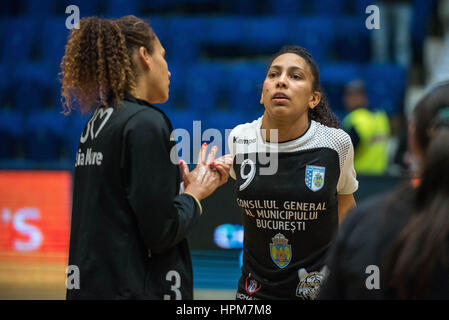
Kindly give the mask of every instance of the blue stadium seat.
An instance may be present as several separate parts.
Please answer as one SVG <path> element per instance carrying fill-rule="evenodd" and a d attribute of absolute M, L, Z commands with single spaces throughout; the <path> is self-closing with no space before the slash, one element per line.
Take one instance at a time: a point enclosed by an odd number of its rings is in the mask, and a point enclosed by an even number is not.
<path fill-rule="evenodd" d="M 405 69 L 399 65 L 393 64 L 368 64 L 363 69 L 363 80 L 364 78 L 370 104 L 373 108 L 382 109 L 386 111 L 390 116 L 402 111 L 403 100 L 405 92 L 405 88 L 407 81 L 407 73 Z"/>
<path fill-rule="evenodd" d="M 185 63 L 190 63 L 198 59 L 200 46 L 203 40 L 204 34 L 207 27 L 206 19 L 189 17 L 186 18 L 180 17 L 171 19 L 169 27 L 169 36 L 165 45 L 167 46 L 167 55 L 170 60 L 174 60 Z"/>
<path fill-rule="evenodd" d="M 49 72 L 48 83 L 48 91 L 46 95 L 46 99 L 45 102 L 47 107 L 61 110 L 62 106 L 62 99 L 61 92 L 62 84 L 60 80 L 58 75 L 55 73 L 51 72 L 50 74 Z"/>
<path fill-rule="evenodd" d="M 10 69 L 6 63 L 0 63 L 0 109 L 4 108 L 6 103 L 7 98 L 10 93 L 9 89 L 11 84 Z"/>
<path fill-rule="evenodd" d="M 204 130 L 204 127 L 201 114 L 196 110 L 185 110 L 181 111 L 172 109 L 164 110 L 171 121 L 174 132 L 175 143 L 178 153 L 178 158 L 187 161 L 191 163 L 197 156 L 193 157 L 193 144 L 201 144 L 201 136 Z M 200 121 L 199 123 L 195 123 L 196 127 L 195 131 L 198 136 L 194 136 L 194 121 Z"/>
<path fill-rule="evenodd" d="M 37 85 L 29 90 L 33 96 L 41 96 L 46 99 L 40 104 L 57 107 L 61 107 L 61 96 L 60 94 L 61 84 L 58 78 L 58 74 L 60 71 L 60 64 L 65 51 L 65 46 L 67 42 L 70 31 L 65 27 L 65 18 L 57 17 L 52 17 L 42 21 L 40 28 L 41 32 L 38 36 L 40 47 L 40 65 L 35 66 L 31 65 L 26 65 L 23 72 L 24 67 L 19 68 L 19 81 L 22 86 L 25 81 L 28 87 L 35 84 Z M 32 67 L 32 72 L 28 77 L 26 68 Z M 23 102 L 18 104 L 23 107 Z M 35 92 L 40 89 L 42 92 Z M 22 80 L 23 77 L 28 80 Z M 17 97 L 21 100 L 25 99 Z M 19 91 L 23 91 L 18 88 Z"/>
<path fill-rule="evenodd" d="M 173 11 L 178 3 L 179 0 L 153 0 L 151 1 L 138 1 L 140 2 L 139 6 L 140 6 L 139 10 L 144 14 L 151 14 L 164 12 L 169 11 Z"/>
<path fill-rule="evenodd" d="M 358 64 L 346 63 L 337 63 L 333 64 L 323 64 L 320 69 L 320 78 L 324 93 L 327 98 L 331 108 L 336 113 L 344 113 L 345 111 L 343 100 L 344 88 L 349 81 L 360 78 L 361 76 L 360 68 Z"/>
<path fill-rule="evenodd" d="M 54 72 L 56 73 L 60 65 L 62 57 L 64 56 L 65 50 L 65 46 L 67 42 L 70 31 L 66 28 L 65 23 L 65 18 L 58 18 L 45 19 L 42 23 L 40 36 L 41 58 L 43 62 L 54 68 Z"/>
<path fill-rule="evenodd" d="M 14 72 L 12 81 L 13 85 L 13 95 L 14 107 L 15 107 L 24 112 L 33 111 L 37 111 L 47 106 L 49 102 L 48 100 L 50 89 L 50 78 L 53 74 L 43 65 L 39 64 L 33 64 L 29 63 L 18 66 Z"/>
<path fill-rule="evenodd" d="M 36 40 L 38 30 L 36 21 L 29 17 L 27 18 L 7 18 L 3 20 L 2 26 L 4 35 L 1 50 L 1 61 L 10 65 L 17 65 L 23 62 L 28 61 L 32 58 L 32 53 Z"/>
<path fill-rule="evenodd" d="M 19 150 L 19 146 L 21 139 L 23 135 L 23 119 L 20 113 L 16 111 L 10 111 L 2 110 L 0 113 L 0 159 L 12 158 L 16 156 Z"/>
<path fill-rule="evenodd" d="M 366 10 L 366 8 L 370 5 L 376 4 L 371 0 L 345 0 L 350 3 L 347 4 L 349 5 L 353 5 L 354 7 L 354 15 L 360 17 L 367 17 Z M 362 20 L 365 21 L 365 19 Z"/>
<path fill-rule="evenodd" d="M 45 112 L 37 112 L 29 115 L 26 120 L 26 130 L 25 149 L 27 158 L 38 161 L 55 160 L 61 157 L 63 150 L 64 135 L 66 134 L 66 130 L 67 118 L 60 113 L 52 111 L 47 111 Z"/>
<path fill-rule="evenodd" d="M 300 15 L 302 1 L 300 0 L 269 0 L 268 5 L 270 12 L 271 13 L 284 16 L 296 16 Z"/>
<path fill-rule="evenodd" d="M 313 7 L 314 14 L 317 15 L 329 15 L 338 16 L 344 14 L 344 1 L 338 0 L 339 1 L 333 0 L 313 0 L 315 1 L 310 1 L 310 3 Z"/>
<path fill-rule="evenodd" d="M 4 18 L 5 17 L 9 17 L 14 16 L 18 14 L 20 10 L 20 2 L 16 1 L 0 1 L 0 17 Z"/>
<path fill-rule="evenodd" d="M 220 110 L 210 114 L 205 118 L 204 123 L 204 130 L 211 128 L 220 130 L 223 134 L 226 129 L 231 130 L 238 125 L 244 123 L 245 118 L 242 112 L 237 112 L 234 110 Z"/>
<path fill-rule="evenodd" d="M 80 13 L 80 18 L 88 17 L 90 16 L 97 15 L 99 12 L 99 6 L 100 0 L 65 0 L 63 1 L 64 7 L 64 15 L 65 13 L 65 8 L 70 5 L 74 5 L 78 6 Z"/>
<path fill-rule="evenodd" d="M 173 129 L 184 129 L 188 131 L 192 136 L 193 130 L 193 121 L 201 121 L 202 118 L 200 113 L 196 110 L 186 110 L 166 109 L 168 110 L 163 109 L 166 114 L 170 120 L 172 124 Z"/>
<path fill-rule="evenodd" d="M 290 27 L 290 35 L 289 37 L 290 43 L 302 46 L 311 53 L 315 61 L 319 63 L 328 60 L 331 52 L 333 40 L 333 34 L 331 30 L 334 30 L 334 20 L 327 17 L 305 17 L 293 20 Z"/>
<path fill-rule="evenodd" d="M 358 17 L 338 17 L 335 21 L 336 30 L 335 47 L 339 61 L 364 62 L 368 62 L 370 59 L 370 35 L 369 31 L 365 26 L 365 20 Z"/>
<path fill-rule="evenodd" d="M 139 1 L 135 0 L 107 0 L 109 1 L 105 1 L 106 6 L 105 8 L 105 12 L 106 16 L 113 18 L 117 18 L 126 15 L 131 15 L 129 14 L 136 15 L 136 17 L 139 13 Z"/>
<path fill-rule="evenodd" d="M 413 0 L 411 5 L 413 6 L 412 19 L 410 29 L 410 31 L 415 48 L 421 48 L 426 37 L 428 23 L 429 19 L 432 15 L 432 11 L 436 11 L 435 7 L 439 5 L 437 0 L 429 0 L 425 1 L 421 0 Z"/>
<path fill-rule="evenodd" d="M 287 44 L 290 28 L 289 20 L 284 17 L 280 18 L 276 17 L 261 18 L 255 18 L 247 19 L 247 24 L 245 44 L 249 48 L 251 52 L 255 51 L 268 52 L 273 53 L 280 49 L 283 45 Z"/>
<path fill-rule="evenodd" d="M 185 89 L 186 95 L 186 108 L 191 109 L 201 110 L 204 112 L 212 111 L 217 108 L 222 100 L 220 99 L 226 85 L 227 73 L 226 66 L 218 63 L 198 63 L 191 66 L 188 70 L 185 80 L 186 85 Z"/>
<path fill-rule="evenodd" d="M 255 110 L 261 108 L 260 101 L 262 90 L 262 86 L 266 76 L 267 70 L 267 65 L 263 63 L 255 63 L 240 63 L 232 65 L 230 69 L 229 79 L 228 83 L 229 105 L 231 109 L 242 111 Z"/>
<path fill-rule="evenodd" d="M 230 6 L 230 10 L 233 14 L 242 15 L 255 15 L 263 13 L 260 11 L 262 6 L 260 6 L 254 5 L 254 1 L 250 0 L 228 0 L 225 2 L 228 2 Z"/>
<path fill-rule="evenodd" d="M 86 124 L 92 114 L 82 115 L 77 111 L 73 111 L 67 118 L 67 122 L 66 129 L 65 133 L 62 138 L 63 142 L 63 154 L 67 159 L 75 161 L 76 157 L 77 150 L 80 142 L 80 138 Z"/>
<path fill-rule="evenodd" d="M 5 40 L 9 35 L 9 30 L 6 29 L 8 20 L 7 22 L 4 17 L 0 14 L 0 54 L 0 60 L 2 59 L 3 49 L 3 43 Z"/>
<path fill-rule="evenodd" d="M 150 23 L 150 24 L 166 51 L 172 51 L 167 47 L 170 43 L 171 37 L 170 28 L 171 20 L 172 19 L 158 16 L 152 16 L 150 17 L 143 17 L 143 19 Z"/>
<path fill-rule="evenodd" d="M 28 16 L 37 16 L 41 18 L 44 18 L 49 16 L 54 15 L 57 7 L 56 0 L 34 1 L 36 0 L 24 0 L 23 4 L 24 8 L 23 13 Z"/>
<path fill-rule="evenodd" d="M 168 68 L 171 74 L 170 80 L 169 91 L 169 100 L 165 103 L 163 108 L 172 108 L 181 109 L 185 108 L 185 104 L 186 90 L 185 91 L 186 83 L 185 79 L 187 75 L 186 72 L 186 68 L 184 64 L 180 64 L 175 62 L 168 61 Z"/>
<path fill-rule="evenodd" d="M 347 82 L 356 78 L 360 77 L 360 65 L 356 63 L 351 63 L 349 62 L 345 63 L 339 62 L 341 63 L 332 63 L 322 64 L 320 67 L 320 72 L 321 82 Z"/>
<path fill-rule="evenodd" d="M 213 3 L 217 1 L 215 0 L 179 0 L 177 1 L 188 5 L 189 4 L 202 4 Z"/>
<path fill-rule="evenodd" d="M 206 45 L 240 45 L 244 44 L 245 40 L 245 35 L 242 31 L 246 29 L 246 19 L 238 16 L 228 16 L 226 17 L 218 17 L 210 19 L 210 23 L 208 27 L 205 31 L 205 37 L 204 41 Z"/>

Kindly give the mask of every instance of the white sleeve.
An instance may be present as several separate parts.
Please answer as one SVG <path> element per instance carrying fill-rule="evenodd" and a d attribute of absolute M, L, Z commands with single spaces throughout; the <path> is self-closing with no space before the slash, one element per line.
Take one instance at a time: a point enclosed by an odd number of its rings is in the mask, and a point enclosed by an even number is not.
<path fill-rule="evenodd" d="M 235 132 L 235 127 L 231 132 L 228 137 L 228 148 L 231 155 L 234 160 L 236 150 L 234 142 Z M 235 172 L 232 164 L 229 175 L 235 180 L 236 178 Z"/>
<path fill-rule="evenodd" d="M 337 194 L 353 194 L 358 188 L 358 182 L 356 178 L 356 173 L 354 167 L 354 149 L 350 137 L 346 133 L 344 141 L 345 147 L 342 149 L 347 151 L 338 155 L 343 158 L 343 164 L 340 171 L 340 175 L 337 186 Z"/>

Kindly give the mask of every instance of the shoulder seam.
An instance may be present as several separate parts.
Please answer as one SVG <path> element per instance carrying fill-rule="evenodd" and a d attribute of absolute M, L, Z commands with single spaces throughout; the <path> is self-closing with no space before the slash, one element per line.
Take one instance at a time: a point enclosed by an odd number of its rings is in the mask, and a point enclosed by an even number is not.
<path fill-rule="evenodd" d="M 124 125 L 123 128 L 126 128 L 131 119 L 132 119 L 138 114 L 144 111 L 145 111 L 145 109 L 141 109 L 143 110 L 140 110 L 136 112 L 132 115 L 126 120 Z"/>
<path fill-rule="evenodd" d="M 340 169 L 343 168 L 345 162 L 349 152 L 349 148 L 350 139 L 348 134 L 343 130 L 339 128 L 331 128 L 320 124 L 318 130 L 318 134 L 324 137 L 323 141 L 326 141 L 328 145 L 323 145 L 323 147 L 328 147 L 335 150 L 339 156 L 339 161 Z M 332 131 L 336 134 L 330 136 L 335 137 L 332 139 L 327 139 L 326 131 Z"/>

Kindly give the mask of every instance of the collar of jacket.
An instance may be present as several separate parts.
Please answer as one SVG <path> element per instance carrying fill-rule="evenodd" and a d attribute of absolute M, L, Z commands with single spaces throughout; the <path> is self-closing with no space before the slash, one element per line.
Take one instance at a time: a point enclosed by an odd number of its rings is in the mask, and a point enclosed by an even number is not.
<path fill-rule="evenodd" d="M 125 92 L 124 95 L 124 100 L 139 104 L 140 105 L 145 105 L 160 110 L 160 109 L 154 106 L 150 103 L 144 100 L 140 99 L 137 98 L 128 92 Z"/>
<path fill-rule="evenodd" d="M 167 116 L 164 111 L 148 102 L 144 100 L 140 99 L 137 98 L 128 92 L 125 92 L 124 96 L 124 100 L 127 101 L 141 105 L 147 106 L 156 110 L 160 112 L 163 116 L 169 127 L 170 132 L 174 131 L 173 130 L 173 128 L 171 122 Z"/>

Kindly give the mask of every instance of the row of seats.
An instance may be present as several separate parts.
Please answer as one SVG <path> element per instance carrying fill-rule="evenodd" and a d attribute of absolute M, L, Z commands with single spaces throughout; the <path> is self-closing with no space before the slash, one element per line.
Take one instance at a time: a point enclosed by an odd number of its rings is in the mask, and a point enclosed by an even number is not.
<path fill-rule="evenodd" d="M 324 16 L 320 16 L 296 18 L 288 18 L 276 16 L 252 17 L 228 16 L 212 17 L 208 16 L 194 17 L 155 17 L 151 19 L 151 24 L 166 49 L 168 60 L 189 63 L 209 54 L 210 50 L 228 52 L 229 58 L 237 58 L 245 55 L 266 54 L 272 54 L 284 44 L 295 44 L 300 45 L 308 49 L 317 61 L 322 62 L 329 60 L 367 62 L 370 57 L 370 34 L 364 25 L 364 19 L 349 17 L 339 17 L 331 18 Z M 64 53 L 64 49 L 69 32 L 65 25 L 65 17 L 40 20 L 23 17 L 21 18 L 8 18 L 0 20 L 0 62 L 7 63 L 14 66 L 24 62 L 37 62 L 57 67 Z M 234 49 L 226 51 L 226 47 L 231 47 Z"/>
<path fill-rule="evenodd" d="M 106 15 L 117 16 L 130 13 L 134 14 L 145 13 L 160 13 L 182 11 L 199 12 L 244 14 L 248 15 L 272 13 L 277 14 L 293 15 L 304 14 L 328 14 L 332 15 L 349 14 L 363 14 L 366 8 L 373 1 L 365 0 L 316 0 L 312 1 L 302 0 L 259 0 L 255 2 L 251 0 L 153 0 L 149 1 L 129 0 L 110 0 L 106 1 L 96 0 L 47 0 L 43 1 L 27 0 L 20 0 L 16 1 L 2 1 L 0 7 L 0 15 L 38 15 L 42 17 L 53 15 L 60 15 L 65 13 L 65 8 L 70 5 L 78 5 L 82 16 L 99 15 Z"/>
<path fill-rule="evenodd" d="M 198 109 L 203 112 L 223 108 L 229 108 L 235 110 L 254 110 L 258 108 L 262 85 L 267 71 L 267 64 L 251 62 L 249 63 L 222 64 L 216 63 L 200 63 L 185 69 L 177 65 L 170 67 L 172 75 L 171 79 L 171 99 L 167 102 L 170 107 L 192 110 Z M 320 76 L 325 95 L 327 96 L 333 109 L 337 112 L 344 112 L 342 101 L 344 87 L 349 81 L 359 78 L 366 82 L 368 98 L 378 108 L 386 110 L 390 114 L 396 114 L 400 109 L 407 78 L 406 70 L 400 66 L 392 64 L 324 64 L 320 65 Z"/>
<path fill-rule="evenodd" d="M 74 161 L 81 133 L 89 118 L 89 114 L 81 116 L 77 111 L 67 116 L 52 110 L 32 113 L 26 115 L 12 110 L 2 110 L 0 116 L 0 159 L 22 158 L 37 161 L 45 161 L 63 159 Z M 204 116 L 199 110 L 191 112 L 168 109 L 161 106 L 171 120 L 174 129 L 184 129 L 185 131 L 176 131 L 178 142 L 188 143 L 185 136 L 181 137 L 185 132 L 189 132 L 190 143 L 189 147 L 193 149 L 193 132 L 200 132 L 204 141 L 211 142 L 210 135 L 217 135 L 217 131 L 205 131 L 209 129 L 217 129 L 223 137 L 222 145 L 225 145 L 226 130 L 230 130 L 239 124 L 254 120 L 262 114 L 263 109 L 249 113 L 217 110 Z"/>
<path fill-rule="evenodd" d="M 267 70 L 267 62 L 200 62 L 190 65 L 169 63 L 169 69 L 172 75 L 170 79 L 170 98 L 165 107 L 186 110 L 198 110 L 204 113 L 218 109 L 247 110 L 252 111 L 258 109 L 261 89 Z M 394 114 L 399 110 L 405 88 L 406 72 L 401 66 L 389 64 L 366 64 L 341 63 L 337 64 L 319 64 L 321 80 L 325 93 L 330 101 L 332 108 L 338 112 L 343 111 L 342 99 L 343 89 L 346 83 L 357 78 L 365 79 L 367 86 L 368 96 L 372 104 L 385 110 L 390 114 Z M 27 64 L 19 67 L 9 74 L 7 65 L 0 65 L 0 72 L 4 75 L 9 75 L 0 79 L 0 106 L 6 107 L 26 113 L 51 108 L 60 108 L 60 85 L 56 75 L 43 65 Z"/>
<path fill-rule="evenodd" d="M 0 158 L 23 158 L 41 161 L 61 158 L 74 159 L 76 149 L 76 145 L 85 122 L 87 122 L 85 117 L 72 117 L 68 118 L 56 111 L 37 112 L 26 115 L 7 110 L 0 112 L 0 136 L 2 142 L 0 146 Z M 78 137 L 74 136 L 74 131 L 78 131 Z"/>
<path fill-rule="evenodd" d="M 172 75 L 169 101 L 161 106 L 172 121 L 174 128 L 184 128 L 193 136 L 192 120 L 201 120 L 201 129 L 216 128 L 225 136 L 224 130 L 233 128 L 238 124 L 254 120 L 262 114 L 264 108 L 259 103 L 261 88 L 267 69 L 268 56 L 285 44 L 298 44 L 307 48 L 319 63 L 322 83 L 334 111 L 342 118 L 344 112 L 341 101 L 344 84 L 353 79 L 361 77 L 367 82 L 368 95 L 374 107 L 382 108 L 392 113 L 396 112 L 404 92 L 405 71 L 396 65 L 364 65 L 369 59 L 369 32 L 364 25 L 364 18 L 360 16 L 342 16 L 349 4 L 362 6 L 363 1 L 341 1 L 325 0 L 315 1 L 295 0 L 259 1 L 256 7 L 253 1 L 239 0 L 178 0 L 148 1 L 128 0 L 94 1 L 56 0 L 48 1 L 20 0 L 1 2 L 0 19 L 0 128 L 0 160 L 9 158 L 45 161 L 60 159 L 74 160 L 80 134 L 88 117 L 75 113 L 67 118 L 60 113 L 60 85 L 57 74 L 69 31 L 65 26 L 65 5 L 79 5 L 82 17 L 102 12 L 107 16 L 121 16 L 128 13 L 145 13 L 152 17 L 151 23 L 167 51 L 167 58 Z M 174 7 L 182 5 L 184 10 L 191 7 L 193 12 L 202 6 L 217 10 L 218 15 L 177 16 Z M 170 16 L 151 15 L 166 9 L 170 11 Z M 208 61 L 209 57 L 220 58 L 224 61 Z M 246 16 L 238 14 L 261 14 L 265 16 Z M 328 61 L 351 61 L 351 63 L 332 63 Z M 256 57 L 262 58 L 263 62 L 253 62 Z M 23 15 L 11 19 L 11 13 Z M 282 15 L 268 17 L 266 13 Z M 223 15 L 231 11 L 233 16 Z"/>
<path fill-rule="evenodd" d="M 167 103 L 158 106 L 166 112 L 173 124 L 173 128 L 182 128 L 193 134 L 193 121 L 201 120 L 201 131 L 211 128 L 219 129 L 224 137 L 226 129 L 231 129 L 238 124 L 254 120 L 263 113 L 263 107 L 259 103 L 261 86 L 266 72 L 265 64 L 241 64 L 228 68 L 224 65 L 213 65 L 201 64 L 190 68 L 188 72 L 173 72 L 171 97 Z M 0 134 L 2 143 L 0 147 L 0 158 L 8 158 L 20 156 L 36 160 L 45 160 L 63 157 L 70 159 L 74 158 L 80 135 L 89 115 L 81 117 L 75 112 L 67 118 L 56 110 L 39 111 L 34 107 L 23 113 L 18 109 L 0 110 Z M 406 74 L 402 68 L 394 65 L 363 65 L 324 65 L 321 70 L 321 81 L 333 111 L 342 119 L 345 113 L 342 104 L 344 85 L 347 81 L 360 77 L 365 80 L 368 94 L 372 107 L 386 110 L 391 114 L 395 113 L 403 98 Z M 223 106 L 219 103 L 225 101 L 223 97 L 223 88 L 232 93 L 228 106 Z M 185 97 L 186 108 L 180 108 L 175 104 Z M 231 70 L 228 82 L 223 81 L 226 76 L 226 70 Z M 31 107 L 34 102 L 28 95 L 28 103 Z"/>

